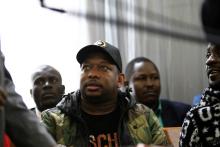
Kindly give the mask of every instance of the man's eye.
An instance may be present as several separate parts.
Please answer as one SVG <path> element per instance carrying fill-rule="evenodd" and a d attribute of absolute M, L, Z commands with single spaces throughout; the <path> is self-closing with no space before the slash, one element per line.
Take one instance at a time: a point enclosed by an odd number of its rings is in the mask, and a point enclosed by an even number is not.
<path fill-rule="evenodd" d="M 206 58 L 209 58 L 211 55 L 211 53 L 209 52 L 206 54 Z"/>
<path fill-rule="evenodd" d="M 58 83 L 58 79 L 56 78 L 52 78 L 52 80 L 51 78 L 49 82 L 53 84 Z"/>
<path fill-rule="evenodd" d="M 153 76 L 152 79 L 155 80 L 159 79 L 159 76 Z"/>
<path fill-rule="evenodd" d="M 111 69 L 107 66 L 105 65 L 100 65 L 99 68 L 101 71 L 107 71 Z"/>
<path fill-rule="evenodd" d="M 135 80 L 146 80 L 146 77 L 144 76 L 138 76 L 140 77 L 136 77 Z"/>
<path fill-rule="evenodd" d="M 91 69 L 91 66 L 89 65 L 83 65 L 82 68 L 82 70 L 87 70 Z"/>
<path fill-rule="evenodd" d="M 35 83 L 35 85 L 44 85 L 45 81 L 43 80 L 36 80 Z"/>

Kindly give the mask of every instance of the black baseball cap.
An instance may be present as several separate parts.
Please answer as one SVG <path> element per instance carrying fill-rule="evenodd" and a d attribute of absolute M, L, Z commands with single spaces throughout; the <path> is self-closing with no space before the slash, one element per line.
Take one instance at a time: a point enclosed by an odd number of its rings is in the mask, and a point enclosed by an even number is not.
<path fill-rule="evenodd" d="M 203 29 L 205 33 L 205 36 L 207 41 L 215 44 L 220 45 L 220 1 L 218 0 L 203 0 L 202 6 L 201 9 L 201 20 Z"/>
<path fill-rule="evenodd" d="M 112 45 L 104 41 L 100 40 L 96 42 L 92 45 L 90 45 L 86 46 L 79 50 L 79 51 L 76 56 L 77 61 L 78 61 L 81 65 L 86 58 L 87 58 L 90 53 L 99 52 L 101 52 L 107 55 L 113 62 L 117 67 L 121 73 L 122 71 L 122 63 L 121 56 L 119 50 L 119 49 Z"/>

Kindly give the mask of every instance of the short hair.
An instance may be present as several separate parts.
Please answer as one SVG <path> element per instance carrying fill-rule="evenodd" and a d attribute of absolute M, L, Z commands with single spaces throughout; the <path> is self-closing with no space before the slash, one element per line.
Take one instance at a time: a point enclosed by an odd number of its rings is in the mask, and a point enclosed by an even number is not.
<path fill-rule="evenodd" d="M 144 62 L 148 62 L 152 63 L 152 64 L 157 72 L 159 73 L 159 71 L 157 67 L 154 62 L 149 59 L 145 57 L 139 57 L 132 59 L 127 65 L 125 71 L 125 76 L 127 81 L 129 81 L 134 71 L 134 67 L 135 63 Z"/>
<path fill-rule="evenodd" d="M 62 82 L 62 77 L 60 73 L 57 69 L 52 66 L 48 65 L 44 64 L 46 65 L 41 65 L 35 69 L 36 70 L 32 73 L 31 78 L 31 82 L 33 82 L 33 80 L 36 75 L 37 74 L 42 72 L 43 71 L 48 71 L 52 70 L 55 71 L 61 80 L 61 84 Z"/>
<path fill-rule="evenodd" d="M 219 48 L 220 46 L 220 44 L 212 43 L 214 42 L 209 42 L 207 48 L 205 49 L 217 48 L 215 47 Z"/>

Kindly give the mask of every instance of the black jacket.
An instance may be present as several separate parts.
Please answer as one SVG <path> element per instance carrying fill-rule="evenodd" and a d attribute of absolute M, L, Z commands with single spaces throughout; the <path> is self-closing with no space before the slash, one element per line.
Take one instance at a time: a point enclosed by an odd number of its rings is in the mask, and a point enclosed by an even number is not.
<path fill-rule="evenodd" d="M 187 112 L 190 110 L 191 106 L 187 104 L 179 102 L 171 101 L 163 99 L 161 99 L 161 107 L 162 105 L 161 115 L 164 127 L 181 127 Z"/>

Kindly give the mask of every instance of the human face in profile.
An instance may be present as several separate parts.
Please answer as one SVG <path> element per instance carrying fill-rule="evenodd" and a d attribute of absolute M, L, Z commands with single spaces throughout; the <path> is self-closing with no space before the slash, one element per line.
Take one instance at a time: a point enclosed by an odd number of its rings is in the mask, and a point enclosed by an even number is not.
<path fill-rule="evenodd" d="M 129 86 L 132 90 L 133 97 L 134 96 L 137 100 L 137 101 L 144 104 L 153 109 L 157 109 L 156 108 L 158 105 L 158 101 L 160 93 L 161 86 L 160 83 L 160 77 L 158 72 L 154 65 L 150 62 L 137 62 L 139 63 L 135 63 L 133 68 L 133 73 L 129 81 Z"/>
<path fill-rule="evenodd" d="M 206 69 L 208 78 L 209 86 L 213 88 L 214 89 L 215 89 L 219 90 L 220 88 L 220 47 L 219 45 L 209 44 L 207 49 L 206 58 Z"/>

